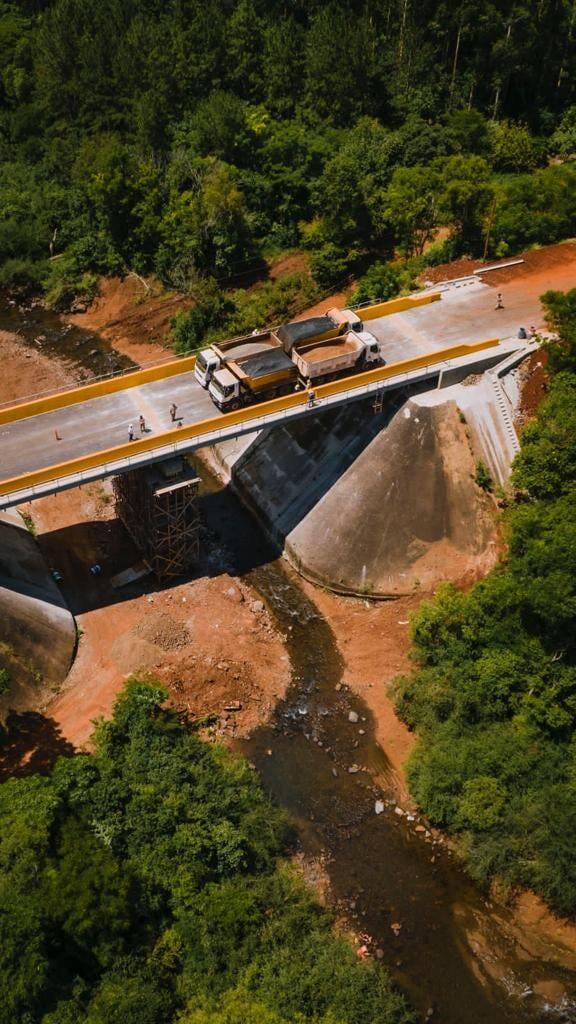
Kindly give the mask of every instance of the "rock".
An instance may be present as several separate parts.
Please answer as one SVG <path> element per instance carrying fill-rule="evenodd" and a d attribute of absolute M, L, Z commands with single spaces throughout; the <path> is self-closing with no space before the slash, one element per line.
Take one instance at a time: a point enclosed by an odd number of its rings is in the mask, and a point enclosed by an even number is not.
<path fill-rule="evenodd" d="M 424 826 L 420 825 L 418 825 L 417 827 L 416 825 L 415 832 L 418 833 L 426 833 L 426 830 Z"/>
<path fill-rule="evenodd" d="M 231 712 L 236 712 L 242 710 L 242 704 L 239 700 L 235 700 L 224 706 L 224 711 Z"/>
<path fill-rule="evenodd" d="M 375 951 L 375 955 L 376 959 L 381 960 L 385 959 L 384 958 L 384 952 L 381 948 L 377 948 Z"/>
<path fill-rule="evenodd" d="M 271 757 L 272 755 L 272 749 L 267 749 L 267 756 Z"/>
<path fill-rule="evenodd" d="M 336 778 L 338 777 L 338 773 L 336 769 L 336 768 L 333 767 L 332 770 L 332 775 Z"/>
<path fill-rule="evenodd" d="M 350 711 L 348 715 L 348 721 L 353 724 L 357 723 L 359 721 L 359 717 L 357 713 L 354 711 Z"/>
<path fill-rule="evenodd" d="M 404 813 L 403 809 L 398 806 L 395 806 L 394 811 L 394 813 L 400 817 L 404 817 Z"/>
<path fill-rule="evenodd" d="M 264 612 L 265 608 L 264 604 L 261 600 L 256 600 L 251 603 L 251 610 L 256 614 L 260 614 Z"/>
<path fill-rule="evenodd" d="M 409 822 L 413 822 L 415 820 L 415 816 L 410 814 L 407 814 L 407 819 Z"/>
<path fill-rule="evenodd" d="M 359 766 L 355 765 L 353 765 L 348 768 L 348 773 L 352 774 L 356 773 L 360 770 Z"/>
<path fill-rule="evenodd" d="M 244 600 L 243 594 L 241 592 L 237 587 L 231 586 L 225 591 L 225 596 L 234 603 L 239 604 L 243 602 Z"/>
<path fill-rule="evenodd" d="M 402 925 L 398 922 L 393 922 L 390 927 L 396 937 L 399 935 L 402 929 Z"/>
<path fill-rule="evenodd" d="M 361 736 L 365 735 L 365 730 L 363 729 L 359 729 L 358 732 Z"/>
<path fill-rule="evenodd" d="M 383 813 L 385 808 L 384 802 L 381 800 L 376 800 L 375 802 L 374 809 L 376 814 L 379 815 Z"/>

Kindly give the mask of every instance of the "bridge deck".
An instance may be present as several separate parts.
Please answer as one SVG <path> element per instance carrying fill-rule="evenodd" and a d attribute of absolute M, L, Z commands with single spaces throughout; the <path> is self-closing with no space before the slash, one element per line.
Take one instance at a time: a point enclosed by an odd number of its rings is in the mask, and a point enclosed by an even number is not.
<path fill-rule="evenodd" d="M 357 400 L 387 388 L 438 376 L 442 370 L 459 364 L 472 367 L 489 361 L 490 365 L 507 355 L 507 350 L 494 338 L 474 345 L 460 345 L 368 371 L 323 385 L 316 389 L 318 404 L 309 408 L 305 393 L 300 392 L 224 415 L 217 413 L 209 397 L 193 380 L 188 359 L 179 374 L 177 366 L 169 364 L 165 371 L 167 379 L 146 380 L 147 371 L 134 373 L 132 385 L 112 381 L 115 392 L 98 397 L 89 397 L 103 385 L 92 385 L 71 395 L 57 395 L 49 400 L 61 404 L 58 408 L 32 415 L 38 404 L 0 411 L 0 509 L 91 480 L 99 479 L 181 453 L 316 412 L 318 408 Z M 132 422 L 136 431 L 140 411 L 152 426 L 149 434 L 130 443 L 127 439 L 127 424 Z M 173 400 L 189 420 L 176 427 L 170 421 L 169 408 Z"/>
<path fill-rule="evenodd" d="M 139 437 L 138 417 L 142 413 L 151 434 L 161 434 L 179 427 L 171 422 L 169 410 L 172 403 L 176 403 L 182 424 L 188 424 L 218 415 L 218 411 L 206 391 L 199 386 L 191 371 L 179 375 L 141 385 L 52 411 L 0 425 L 0 479 L 7 479 L 94 452 L 113 448 L 128 441 L 128 425 L 133 424 L 135 437 Z M 58 441 L 55 432 L 62 438 Z"/>

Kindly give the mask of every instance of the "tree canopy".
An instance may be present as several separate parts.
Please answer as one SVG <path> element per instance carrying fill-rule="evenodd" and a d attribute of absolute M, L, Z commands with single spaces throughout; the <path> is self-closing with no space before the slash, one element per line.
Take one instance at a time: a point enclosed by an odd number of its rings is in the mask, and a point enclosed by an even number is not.
<path fill-rule="evenodd" d="M 521 884 L 535 889 L 564 914 L 576 911 L 576 875 L 573 850 L 576 839 L 576 484 L 576 369 L 573 352 L 576 323 L 575 290 L 567 293 L 549 292 L 542 298 L 560 337 L 547 345 L 552 376 L 548 396 L 534 421 L 525 428 L 512 476 L 520 497 L 506 516 L 508 555 L 498 568 L 466 595 L 446 586 L 433 601 L 422 606 L 413 620 L 414 653 L 419 670 L 395 683 L 398 710 L 407 723 L 418 731 L 419 740 L 408 770 L 413 793 L 433 820 L 459 834 L 462 854 L 474 876 L 485 883 L 495 874 L 511 886 Z"/>
<path fill-rule="evenodd" d="M 91 289 L 96 273 L 155 272 L 168 286 L 189 290 L 205 275 L 222 281 L 276 253 L 301 245 L 312 249 L 312 271 L 321 288 L 333 287 L 374 260 L 388 261 L 398 249 L 409 257 L 423 252 L 439 227 L 449 228 L 443 258 L 461 253 L 503 255 L 524 245 L 558 240 L 576 233 L 574 165 L 546 166 L 549 157 L 566 162 L 575 152 L 576 68 L 574 0 L 508 0 L 504 4 L 410 0 L 333 0 L 328 4 L 250 0 L 145 0 L 4 0 L 0 8 L 0 284 L 47 290 L 50 301 L 64 304 L 75 291 Z"/>
<path fill-rule="evenodd" d="M 265 798 L 250 764 L 202 741 L 183 727 L 175 714 L 163 708 L 164 691 L 133 679 L 117 702 L 113 719 L 97 727 L 94 754 L 60 760 L 49 777 L 30 776 L 0 784 L 0 1023 L 9 1024 L 309 1024 L 411 1024 L 413 1017 L 378 965 L 359 963 L 348 944 L 332 936 L 330 919 L 279 855 L 290 849 L 290 831 L 283 815 Z"/>

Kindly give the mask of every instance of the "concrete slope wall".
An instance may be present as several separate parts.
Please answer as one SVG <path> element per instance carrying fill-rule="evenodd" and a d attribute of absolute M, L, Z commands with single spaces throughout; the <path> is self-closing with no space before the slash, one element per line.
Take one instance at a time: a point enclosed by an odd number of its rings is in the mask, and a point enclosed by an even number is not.
<path fill-rule="evenodd" d="M 496 559 L 495 533 L 487 501 L 473 480 L 475 465 L 455 403 L 449 401 L 434 408 L 421 408 L 411 401 L 376 416 L 365 406 L 341 410 L 331 423 L 322 417 L 296 431 L 294 427 L 259 436 L 241 453 L 228 453 L 228 466 L 234 487 L 266 523 L 291 560 L 304 574 L 342 592 L 394 596 L 410 593 L 419 588 L 432 589 L 444 579 L 473 579 L 488 569 Z"/>
<path fill-rule="evenodd" d="M 54 687 L 64 680 L 69 670 L 75 650 L 76 634 L 74 619 L 65 603 L 58 587 L 52 579 L 36 542 L 16 512 L 0 513 L 0 667 L 7 668 L 10 678 L 10 690 L 0 697 L 0 716 L 4 717 L 9 709 L 21 710 L 36 707 L 45 687 Z"/>

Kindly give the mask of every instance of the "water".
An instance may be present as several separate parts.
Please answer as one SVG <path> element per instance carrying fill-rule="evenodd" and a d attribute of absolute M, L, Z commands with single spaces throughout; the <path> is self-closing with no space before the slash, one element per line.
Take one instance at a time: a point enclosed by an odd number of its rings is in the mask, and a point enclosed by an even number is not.
<path fill-rule="evenodd" d="M 576 1021 L 576 1003 L 570 995 L 563 1003 L 548 1007 L 531 990 L 536 982 L 555 980 L 576 996 L 576 978 L 568 972 L 532 958 L 516 946 L 509 934 L 507 912 L 490 904 L 452 860 L 445 847 L 414 833 L 414 825 L 396 816 L 387 757 L 375 741 L 373 718 L 364 703 L 342 686 L 342 664 L 331 629 L 299 587 L 298 579 L 280 560 L 228 489 L 223 489 L 201 469 L 209 493 L 205 499 L 207 520 L 227 547 L 236 569 L 261 595 L 285 639 L 293 672 L 290 690 L 277 709 L 272 724 L 260 728 L 238 747 L 256 765 L 266 790 L 291 813 L 297 824 L 304 853 L 323 860 L 337 906 L 358 932 L 368 932 L 396 982 L 423 1016 L 433 1008 L 432 1020 L 450 1024 L 509 1024 L 513 1022 Z M 384 813 L 375 815 L 375 800 L 387 801 Z M 347 720 L 351 709 L 359 716 L 356 725 Z M 390 925 L 402 925 L 397 936 Z"/>

